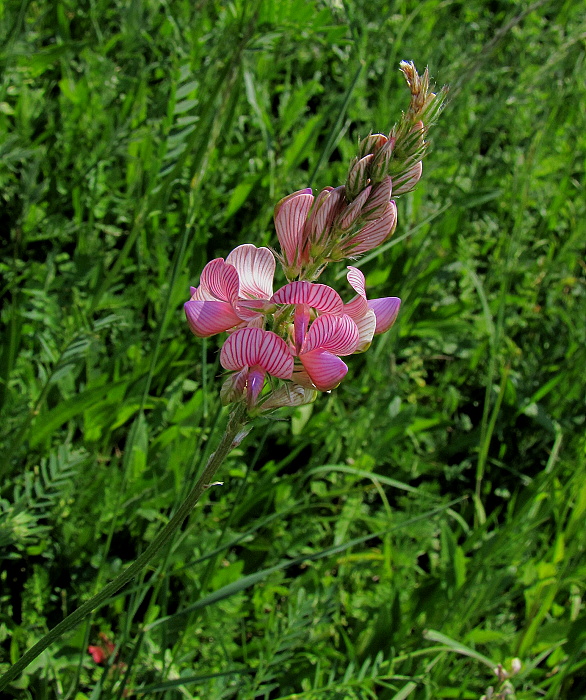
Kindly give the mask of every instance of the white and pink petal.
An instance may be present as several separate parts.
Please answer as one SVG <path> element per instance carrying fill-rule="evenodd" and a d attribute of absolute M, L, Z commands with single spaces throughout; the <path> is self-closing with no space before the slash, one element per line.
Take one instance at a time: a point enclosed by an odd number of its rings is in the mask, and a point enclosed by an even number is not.
<path fill-rule="evenodd" d="M 234 249 L 226 259 L 226 263 L 235 267 L 239 277 L 239 298 L 267 300 L 273 295 L 273 280 L 276 263 L 273 253 L 267 248 L 263 247 L 259 248 L 251 244 L 244 244 Z"/>
<path fill-rule="evenodd" d="M 206 264 L 201 274 L 200 281 L 200 285 L 195 293 L 196 300 L 214 300 L 224 301 L 232 304 L 238 299 L 239 283 L 239 278 L 236 270 L 233 266 L 228 264 L 221 258 L 217 258 Z"/>

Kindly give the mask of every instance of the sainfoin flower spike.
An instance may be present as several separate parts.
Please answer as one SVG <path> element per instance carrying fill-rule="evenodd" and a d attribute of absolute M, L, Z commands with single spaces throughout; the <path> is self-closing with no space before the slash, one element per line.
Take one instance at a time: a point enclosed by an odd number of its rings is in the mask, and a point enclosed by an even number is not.
<path fill-rule="evenodd" d="M 364 273 L 356 266 L 348 266 L 347 280 L 356 295 L 345 303 L 334 288 L 316 281 L 329 263 L 356 258 L 388 241 L 397 227 L 397 206 L 394 198 L 413 190 L 422 176 L 422 160 L 428 149 L 427 133 L 442 109 L 447 89 L 432 93 L 427 69 L 421 77 L 412 63 L 402 62 L 401 67 L 411 94 L 410 106 L 387 135 L 372 132 L 359 142 L 355 158 L 350 162 L 345 183 L 335 187 L 327 186 L 314 195 L 310 188 L 301 189 L 281 199 L 274 210 L 274 223 L 280 250 L 277 254 L 287 282 L 273 294 L 273 279 L 277 262 L 271 250 L 247 244 L 236 247 L 225 259 L 216 257 L 203 268 L 199 286 L 193 289 L 184 311 L 193 334 L 205 338 L 225 331 L 229 334 L 219 354 L 222 367 L 229 372 L 221 391 L 223 403 L 243 403 L 251 414 L 284 406 L 298 406 L 314 400 L 318 391 L 332 391 L 348 373 L 348 365 L 340 358 L 368 350 L 374 336 L 390 329 L 397 318 L 402 301 L 397 297 L 367 298 Z"/>

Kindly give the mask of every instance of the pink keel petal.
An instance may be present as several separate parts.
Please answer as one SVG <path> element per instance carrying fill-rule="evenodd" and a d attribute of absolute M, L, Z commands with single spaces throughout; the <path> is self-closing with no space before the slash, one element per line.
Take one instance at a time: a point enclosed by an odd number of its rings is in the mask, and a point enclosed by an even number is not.
<path fill-rule="evenodd" d="M 317 349 L 322 349 L 338 355 L 348 355 L 353 353 L 357 348 L 360 336 L 356 323 L 347 315 L 339 317 L 326 314 L 318 317 L 310 326 L 300 357 Z"/>
<path fill-rule="evenodd" d="M 353 266 L 348 266 L 347 280 L 352 287 L 358 294 L 364 298 L 366 298 L 365 278 L 361 270 Z"/>
<path fill-rule="evenodd" d="M 294 317 L 294 341 L 296 353 L 299 353 L 304 343 L 310 319 L 310 307 L 306 304 L 300 304 L 296 306 Z"/>
<path fill-rule="evenodd" d="M 277 291 L 273 296 L 272 301 L 276 303 L 285 304 L 306 304 L 322 313 L 341 314 L 343 307 L 343 303 L 341 298 L 337 292 L 327 285 L 312 283 L 305 281 L 298 281 L 289 283 Z"/>
<path fill-rule="evenodd" d="M 376 327 L 375 334 L 379 334 L 388 331 L 394 323 L 398 315 L 401 303 L 401 298 L 391 297 L 374 299 L 368 301 L 369 308 L 373 310 L 376 316 Z"/>
<path fill-rule="evenodd" d="M 184 305 L 187 320 L 191 330 L 197 337 L 208 337 L 221 332 L 226 331 L 241 323 L 241 319 L 236 315 L 232 307 L 229 303 L 222 301 L 188 301 Z"/>
<path fill-rule="evenodd" d="M 275 225 L 277 236 L 282 248 L 287 265 L 295 265 L 298 260 L 298 256 L 302 242 L 302 231 L 314 198 L 312 194 L 300 193 L 285 201 L 277 207 L 275 215 Z"/>
<path fill-rule="evenodd" d="M 240 285 L 239 296 L 244 298 L 268 300 L 273 292 L 273 279 L 276 265 L 274 256 L 268 248 L 257 248 L 251 244 L 244 244 L 234 249 L 227 257 L 226 263 L 234 266 L 239 275 Z"/>
<path fill-rule="evenodd" d="M 317 349 L 300 356 L 300 359 L 305 369 L 316 387 L 321 391 L 328 391 L 334 388 L 342 381 L 348 370 L 347 366 L 340 358 L 325 350 Z"/>
<path fill-rule="evenodd" d="M 247 383 L 247 400 L 249 407 L 250 407 L 256 404 L 258 397 L 264 385 L 266 372 L 258 367 L 254 367 L 248 372 Z"/>

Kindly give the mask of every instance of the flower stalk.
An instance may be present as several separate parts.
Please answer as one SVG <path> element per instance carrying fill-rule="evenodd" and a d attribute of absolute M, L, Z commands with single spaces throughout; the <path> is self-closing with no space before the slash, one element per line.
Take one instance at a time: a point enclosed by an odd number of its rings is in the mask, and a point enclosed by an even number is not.
<path fill-rule="evenodd" d="M 202 495 L 212 484 L 215 475 L 225 459 L 234 447 L 238 446 L 247 433 L 246 428 L 248 420 L 246 406 L 239 402 L 233 407 L 229 416 L 224 434 L 216 450 L 210 457 L 203 472 L 184 501 L 168 523 L 138 558 L 131 565 L 108 584 L 97 594 L 65 618 L 25 653 L 0 679 L 0 691 L 5 689 L 11 681 L 15 680 L 26 667 L 55 641 L 65 633 L 73 628 L 93 611 L 100 607 L 149 564 L 170 541 L 174 534 L 191 512 Z"/>

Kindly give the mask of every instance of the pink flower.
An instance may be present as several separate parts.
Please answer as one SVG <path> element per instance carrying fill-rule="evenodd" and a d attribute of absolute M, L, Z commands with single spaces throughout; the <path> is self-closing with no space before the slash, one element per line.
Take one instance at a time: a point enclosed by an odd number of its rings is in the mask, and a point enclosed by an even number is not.
<path fill-rule="evenodd" d="M 222 388 L 222 397 L 225 402 L 238 401 L 246 391 L 246 399 L 249 407 L 253 407 L 257 401 L 265 382 L 266 374 L 282 379 L 290 379 L 293 373 L 294 363 L 292 355 L 285 341 L 273 332 L 251 327 L 235 331 L 227 339 L 222 348 L 220 355 L 220 362 L 224 368 L 235 372 L 226 382 Z"/>
<path fill-rule="evenodd" d="M 370 345 L 373 335 L 383 333 L 390 329 L 398 315 L 401 302 L 400 298 L 390 297 L 367 300 L 364 274 L 356 267 L 348 266 L 347 280 L 357 293 L 351 301 L 344 305 L 344 312 L 354 320 L 359 330 L 359 341 L 356 352 L 364 352 Z"/>
<path fill-rule="evenodd" d="M 315 309 L 317 312 L 338 315 L 343 312 L 343 301 L 337 292 L 327 285 L 307 282 L 308 281 L 293 281 L 280 289 L 272 296 L 272 301 L 277 304 L 295 305 L 294 326 L 294 345 L 298 354 L 304 341 L 311 316 L 311 309 Z"/>
<path fill-rule="evenodd" d="M 99 635 L 100 641 L 99 645 L 92 645 L 88 646 L 88 652 L 92 657 L 93 661 L 97 664 L 102 664 L 106 662 L 115 650 L 116 646 L 102 631 Z"/>
<path fill-rule="evenodd" d="M 321 391 L 328 391 L 338 386 L 348 371 L 348 366 L 338 357 L 352 354 L 356 351 L 359 341 L 359 330 L 354 321 L 348 315 L 336 316 L 325 314 L 317 317 L 315 321 L 311 324 L 298 354 L 303 370 L 295 373 L 293 377 L 295 381 L 303 386 L 307 385 L 309 379 L 311 384 Z"/>
<path fill-rule="evenodd" d="M 264 320 L 263 312 L 270 306 L 269 301 L 272 294 L 273 279 L 275 268 L 275 258 L 268 248 L 257 248 L 249 243 L 236 247 L 228 256 L 225 262 L 222 258 L 214 259 L 205 266 L 202 272 L 198 288 L 191 288 L 192 297 L 184 306 L 189 325 L 193 333 L 199 337 L 206 337 L 241 326 L 251 325 L 258 326 L 262 325 Z"/>

